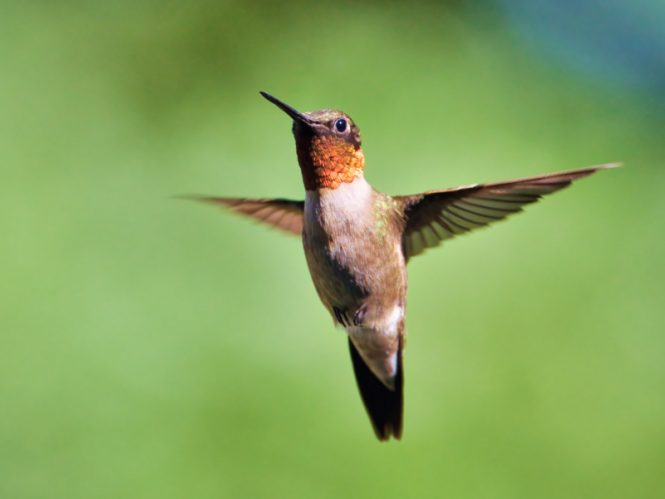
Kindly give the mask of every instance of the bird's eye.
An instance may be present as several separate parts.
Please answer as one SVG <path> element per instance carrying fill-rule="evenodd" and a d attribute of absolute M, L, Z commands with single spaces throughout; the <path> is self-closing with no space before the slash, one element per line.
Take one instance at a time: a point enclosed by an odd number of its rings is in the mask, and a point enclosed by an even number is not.
<path fill-rule="evenodd" d="M 342 133 L 346 131 L 347 129 L 347 122 L 345 119 L 341 118 L 335 121 L 335 128 L 338 132 Z"/>

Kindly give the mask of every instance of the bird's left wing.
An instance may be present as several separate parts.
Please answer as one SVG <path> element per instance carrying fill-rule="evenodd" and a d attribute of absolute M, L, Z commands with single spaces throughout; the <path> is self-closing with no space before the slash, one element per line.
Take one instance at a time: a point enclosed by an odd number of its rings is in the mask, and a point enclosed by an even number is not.
<path fill-rule="evenodd" d="M 236 198 L 210 197 L 188 197 L 188 198 L 208 203 L 227 207 L 235 212 L 255 219 L 259 221 L 295 235 L 301 235 L 303 227 L 303 222 L 304 202 L 285 199 L 258 199 Z"/>
<path fill-rule="evenodd" d="M 394 198 L 401 204 L 405 220 L 405 227 L 403 235 L 403 246 L 406 259 L 421 253 L 427 248 L 437 246 L 442 241 L 502 219 L 514 213 L 522 211 L 522 206 L 535 202 L 543 196 L 559 190 L 569 185 L 574 181 L 594 173 L 599 170 L 620 166 L 619 162 L 573 170 L 495 183 L 478 184 L 408 196 L 398 196 Z"/>

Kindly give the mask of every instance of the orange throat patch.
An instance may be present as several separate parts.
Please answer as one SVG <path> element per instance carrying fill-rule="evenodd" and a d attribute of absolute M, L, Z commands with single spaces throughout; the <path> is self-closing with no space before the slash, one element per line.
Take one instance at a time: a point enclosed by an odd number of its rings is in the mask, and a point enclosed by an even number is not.
<path fill-rule="evenodd" d="M 321 136 L 313 138 L 308 150 L 298 151 L 298 155 L 306 190 L 313 190 L 325 188 L 335 189 L 343 183 L 349 183 L 362 174 L 364 167 L 364 155 L 361 148 L 357 148 L 353 145 L 335 136 Z"/>

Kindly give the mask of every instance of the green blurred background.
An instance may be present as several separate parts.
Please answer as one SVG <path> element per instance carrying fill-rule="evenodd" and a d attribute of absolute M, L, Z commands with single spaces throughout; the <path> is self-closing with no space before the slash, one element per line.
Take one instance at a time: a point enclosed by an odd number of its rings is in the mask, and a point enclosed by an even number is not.
<path fill-rule="evenodd" d="M 665 9 L 660 1 L 623 2 L 495 0 L 415 4 L 361 3 L 172 1 L 98 2 L 11 2 L 0 2 L 0 221 L 0 498 L 233 497 L 659 498 L 665 496 L 665 365 L 664 359 L 665 154 Z M 445 244 L 410 263 L 405 430 L 401 443 L 376 442 L 355 387 L 345 339 L 317 300 L 299 241 L 212 208 L 170 199 L 182 193 L 303 198 L 288 118 L 258 96 L 263 89 L 304 110 L 335 106 L 348 112 L 362 129 L 369 181 L 382 191 L 401 193 L 535 174 L 619 160 L 627 166 L 586 179 L 510 221 Z"/>

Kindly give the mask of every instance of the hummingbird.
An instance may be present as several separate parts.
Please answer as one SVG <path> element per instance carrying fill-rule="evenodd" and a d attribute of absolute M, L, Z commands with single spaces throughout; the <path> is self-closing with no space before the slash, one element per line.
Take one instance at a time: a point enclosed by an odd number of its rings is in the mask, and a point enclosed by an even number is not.
<path fill-rule="evenodd" d="M 521 211 L 523 207 L 600 170 L 621 166 L 613 163 L 501 182 L 473 184 L 409 195 L 390 196 L 375 189 L 364 178 L 365 161 L 358 126 L 345 112 L 331 109 L 302 112 L 265 92 L 259 93 L 291 118 L 297 157 L 305 190 L 305 201 L 276 198 L 197 197 L 198 200 L 222 206 L 302 238 L 306 260 L 316 292 L 336 325 L 345 330 L 358 389 L 377 438 L 382 441 L 402 438 L 403 411 L 405 324 L 408 261 L 426 250 L 454 237 L 482 227 Z"/>

